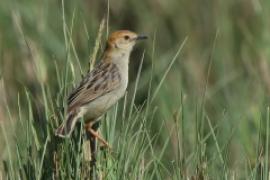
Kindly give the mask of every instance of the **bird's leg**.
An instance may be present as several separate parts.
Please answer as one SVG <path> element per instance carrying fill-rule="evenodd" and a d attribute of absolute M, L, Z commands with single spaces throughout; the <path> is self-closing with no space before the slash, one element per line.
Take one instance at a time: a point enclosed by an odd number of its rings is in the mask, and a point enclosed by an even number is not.
<path fill-rule="evenodd" d="M 101 137 L 97 131 L 100 125 L 100 121 L 95 122 L 91 121 L 85 125 L 85 129 L 87 133 L 87 136 L 90 142 L 91 159 L 90 164 L 90 176 L 92 180 L 94 180 L 99 179 L 96 171 L 96 163 L 97 147 L 97 140 L 98 140 L 103 144 L 110 149 L 111 149 L 109 145 L 106 140 L 105 140 Z"/>
<path fill-rule="evenodd" d="M 86 124 L 86 130 L 94 137 L 98 140 L 106 147 L 110 149 L 111 149 L 110 145 L 109 144 L 105 139 L 104 141 L 104 138 L 100 136 L 100 135 L 95 128 L 92 127 L 96 124 L 92 125 L 92 123 L 88 123 L 90 124 Z"/>
<path fill-rule="evenodd" d="M 97 147 L 96 140 L 97 138 L 89 131 L 88 130 L 89 128 L 93 129 L 97 131 L 100 125 L 100 122 L 98 122 L 94 123 L 94 124 L 90 122 L 91 123 L 86 124 L 85 127 L 87 134 L 87 138 L 89 139 L 90 143 L 90 152 L 91 156 L 90 165 L 90 176 L 92 180 L 95 180 L 99 179 L 96 171 L 96 163 Z"/>

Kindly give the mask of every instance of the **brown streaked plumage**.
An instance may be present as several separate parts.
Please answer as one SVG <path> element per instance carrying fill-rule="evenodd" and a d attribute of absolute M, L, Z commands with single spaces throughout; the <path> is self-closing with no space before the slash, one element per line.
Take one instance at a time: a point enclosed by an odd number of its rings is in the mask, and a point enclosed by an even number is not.
<path fill-rule="evenodd" d="M 75 125 L 80 118 L 84 116 L 85 122 L 90 124 L 91 129 L 91 124 L 95 122 L 113 105 L 123 96 L 127 87 L 128 81 L 128 69 L 129 57 L 133 47 L 137 40 L 147 38 L 144 36 L 140 36 L 133 32 L 126 30 L 120 30 L 122 31 L 117 31 L 111 34 L 107 42 L 107 46 L 100 62 L 95 68 L 84 77 L 79 86 L 74 89 L 69 96 L 67 102 L 68 106 L 67 111 L 67 119 L 59 126 L 55 132 L 57 136 L 62 137 L 69 137 L 74 129 Z M 89 133 L 93 132 L 90 128 Z"/>

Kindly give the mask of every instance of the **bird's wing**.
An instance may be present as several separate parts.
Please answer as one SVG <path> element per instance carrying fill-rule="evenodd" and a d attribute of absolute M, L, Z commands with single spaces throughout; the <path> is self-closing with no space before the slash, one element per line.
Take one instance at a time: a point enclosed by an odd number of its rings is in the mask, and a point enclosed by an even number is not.
<path fill-rule="evenodd" d="M 120 73 L 118 68 L 115 64 L 108 62 L 101 62 L 100 64 L 96 66 L 94 70 L 89 73 L 84 77 L 79 86 L 72 91 L 68 98 L 68 109 L 71 110 L 74 108 L 82 106 L 89 103 L 94 100 L 115 89 L 119 87 L 121 79 Z"/>

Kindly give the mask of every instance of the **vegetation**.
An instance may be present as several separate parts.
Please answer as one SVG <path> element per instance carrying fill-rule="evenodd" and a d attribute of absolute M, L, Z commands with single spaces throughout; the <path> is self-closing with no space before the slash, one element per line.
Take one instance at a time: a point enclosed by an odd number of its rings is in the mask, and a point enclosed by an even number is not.
<path fill-rule="evenodd" d="M 0 6 L 0 139 L 0 179 L 82 179 L 87 176 L 88 166 L 84 148 L 86 143 L 84 133 L 80 124 L 71 139 L 61 140 L 54 137 L 54 130 L 63 120 L 65 116 L 66 96 L 88 70 L 100 57 L 109 32 L 120 29 L 128 29 L 151 36 L 148 41 L 137 45 L 131 57 L 130 68 L 130 82 L 127 94 L 102 120 L 101 133 L 113 147 L 112 152 L 100 149 L 97 163 L 99 175 L 105 179 L 211 179 L 269 179 L 269 140 L 270 122 L 269 117 L 270 71 L 269 66 L 270 48 L 270 1 L 246 0 L 210 1 L 160 0 L 112 0 L 106 1 L 2 0 Z"/>

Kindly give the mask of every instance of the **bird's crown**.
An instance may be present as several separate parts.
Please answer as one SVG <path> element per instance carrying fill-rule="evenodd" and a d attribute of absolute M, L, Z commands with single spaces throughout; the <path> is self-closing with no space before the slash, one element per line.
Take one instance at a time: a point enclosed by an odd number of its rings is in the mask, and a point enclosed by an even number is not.
<path fill-rule="evenodd" d="M 141 35 L 139 35 L 134 32 L 127 30 L 119 30 L 114 32 L 109 36 L 107 44 L 109 47 L 110 48 L 122 49 L 131 50 L 134 45 L 135 45 L 136 41 L 141 39 L 145 39 L 148 37 Z"/>

